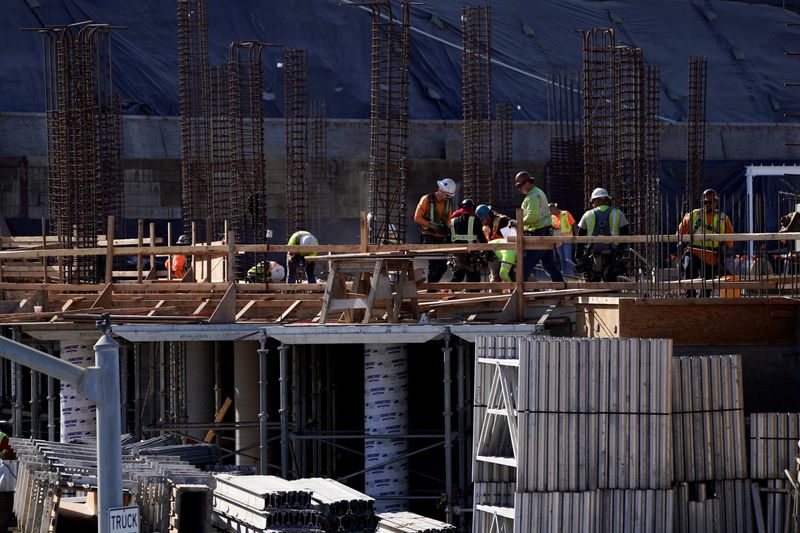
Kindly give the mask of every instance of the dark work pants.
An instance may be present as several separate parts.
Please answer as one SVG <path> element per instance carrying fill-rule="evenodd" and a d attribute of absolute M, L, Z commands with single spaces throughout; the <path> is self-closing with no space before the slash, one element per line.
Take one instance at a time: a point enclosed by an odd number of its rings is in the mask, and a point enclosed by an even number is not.
<path fill-rule="evenodd" d="M 445 259 L 440 260 L 429 260 L 428 266 L 427 283 L 436 283 L 440 281 L 447 269 L 447 263 Z M 442 244 L 446 242 L 445 237 L 439 237 L 425 234 L 421 234 L 421 244 Z"/>
<path fill-rule="evenodd" d="M 298 254 L 294 254 L 288 262 L 288 271 L 289 269 L 288 283 L 297 283 L 298 275 L 301 269 L 305 270 L 306 279 L 308 283 L 316 283 L 315 272 L 315 262 L 311 261 L 306 261 L 304 257 Z"/>
<path fill-rule="evenodd" d="M 541 261 L 543 267 L 550 277 L 553 282 L 565 282 L 560 269 L 554 258 L 553 250 L 548 249 L 546 250 L 531 250 L 525 251 L 524 258 L 524 276 L 523 280 L 527 281 L 537 265 Z"/>
<path fill-rule="evenodd" d="M 688 251 L 683 258 L 684 279 L 710 279 L 725 275 L 727 274 L 727 270 L 723 268 L 721 264 L 708 264 L 696 254 Z M 709 284 L 707 289 L 702 291 L 690 289 L 685 292 L 685 297 L 698 297 L 701 291 L 707 298 L 713 294 Z"/>

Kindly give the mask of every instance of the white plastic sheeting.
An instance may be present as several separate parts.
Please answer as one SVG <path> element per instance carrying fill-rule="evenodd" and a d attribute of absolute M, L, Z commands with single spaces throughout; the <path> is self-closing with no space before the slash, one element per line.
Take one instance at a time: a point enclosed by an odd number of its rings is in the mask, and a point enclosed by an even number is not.
<path fill-rule="evenodd" d="M 74 439 L 96 436 L 96 403 L 85 398 L 78 393 L 76 386 L 61 381 L 60 390 L 60 442 L 69 442 Z M 62 342 L 60 354 L 60 359 L 84 368 L 94 365 L 95 357 L 93 346 L 89 344 L 70 342 Z"/>
<path fill-rule="evenodd" d="M 365 357 L 365 435 L 406 435 L 408 431 L 408 356 L 405 344 L 367 344 L 364 349 Z M 393 461 L 384 466 L 369 470 L 365 474 L 365 493 L 376 499 L 375 512 L 397 512 L 407 510 L 407 501 L 403 499 L 409 493 L 409 466 L 407 458 L 397 459 L 408 453 L 408 441 L 402 438 L 365 439 L 365 468 Z M 397 500 L 386 499 L 393 497 L 401 498 Z"/>

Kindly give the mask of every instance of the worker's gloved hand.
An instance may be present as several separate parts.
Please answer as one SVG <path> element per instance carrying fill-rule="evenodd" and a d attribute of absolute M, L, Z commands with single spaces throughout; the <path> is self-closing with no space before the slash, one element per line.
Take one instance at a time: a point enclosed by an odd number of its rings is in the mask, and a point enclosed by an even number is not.
<path fill-rule="evenodd" d="M 429 223 L 429 228 L 437 232 L 444 232 L 446 228 L 446 226 L 442 224 L 436 223 Z"/>

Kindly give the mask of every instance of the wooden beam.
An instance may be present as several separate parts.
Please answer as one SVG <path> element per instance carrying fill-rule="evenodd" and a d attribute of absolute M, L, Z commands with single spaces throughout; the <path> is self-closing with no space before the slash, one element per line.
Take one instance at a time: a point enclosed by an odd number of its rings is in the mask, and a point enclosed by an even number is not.
<path fill-rule="evenodd" d="M 241 310 L 237 313 L 235 317 L 235 321 L 237 322 L 246 316 L 250 309 L 255 306 L 257 300 L 249 300 Z"/>
<path fill-rule="evenodd" d="M 137 246 L 141 249 L 143 245 L 144 229 L 144 223 L 143 219 L 137 219 Z M 143 255 L 137 255 L 137 283 L 142 283 L 143 279 Z"/>
<path fill-rule="evenodd" d="M 105 274 L 105 280 L 107 284 L 111 284 L 113 280 L 114 236 L 115 232 L 115 219 L 114 215 L 109 215 L 107 222 L 107 242 L 106 251 Z"/>
<path fill-rule="evenodd" d="M 517 321 L 521 323 L 524 319 L 524 308 L 525 304 L 524 295 L 524 284 L 525 280 L 524 261 L 524 216 L 522 208 L 516 209 L 516 230 L 521 238 L 517 239 L 516 246 L 515 276 L 516 284 L 514 291 L 516 308 L 515 311 Z"/>
<path fill-rule="evenodd" d="M 361 210 L 359 219 L 360 223 L 360 253 L 366 253 L 368 250 L 369 241 L 368 243 L 368 225 L 367 214 Z"/>
<path fill-rule="evenodd" d="M 216 415 L 213 424 L 215 425 L 221 423 L 226 415 L 233 402 L 230 397 L 226 397 L 225 401 Z M 213 426 L 207 433 L 202 442 L 211 443 L 215 436 L 216 432 Z"/>
<path fill-rule="evenodd" d="M 147 315 L 149 317 L 155 316 L 158 310 L 164 305 L 165 301 L 166 300 L 160 300 Z"/>
<path fill-rule="evenodd" d="M 301 304 L 302 300 L 295 300 L 274 322 L 279 323 L 285 321 L 292 312 Z"/>

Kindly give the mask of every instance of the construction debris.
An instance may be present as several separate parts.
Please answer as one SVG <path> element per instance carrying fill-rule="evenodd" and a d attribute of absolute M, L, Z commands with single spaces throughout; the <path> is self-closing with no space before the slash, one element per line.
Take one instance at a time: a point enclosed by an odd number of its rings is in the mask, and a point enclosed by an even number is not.
<path fill-rule="evenodd" d="M 408 512 L 398 512 L 394 513 L 382 513 L 378 515 L 380 521 L 378 524 L 376 533 L 440 533 L 453 532 L 457 530 L 455 526 L 412 513 Z"/>

